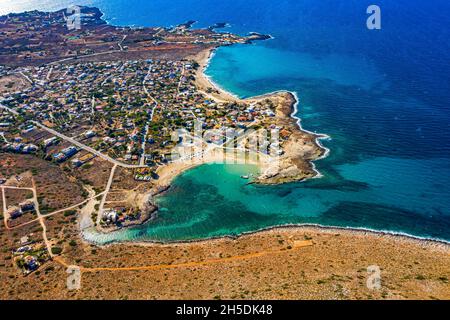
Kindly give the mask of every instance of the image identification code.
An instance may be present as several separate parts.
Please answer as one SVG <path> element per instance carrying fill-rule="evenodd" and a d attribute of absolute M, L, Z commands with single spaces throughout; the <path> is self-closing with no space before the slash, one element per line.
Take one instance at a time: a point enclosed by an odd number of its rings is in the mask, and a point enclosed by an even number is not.
<path fill-rule="evenodd" d="M 223 304 L 218 308 L 211 307 L 207 306 L 189 306 L 185 304 L 182 306 L 177 307 L 176 314 L 179 315 L 197 315 L 202 316 L 205 318 L 212 314 L 219 315 L 271 315 L 273 311 L 272 305 L 262 304 L 263 305 L 240 304 Z"/>

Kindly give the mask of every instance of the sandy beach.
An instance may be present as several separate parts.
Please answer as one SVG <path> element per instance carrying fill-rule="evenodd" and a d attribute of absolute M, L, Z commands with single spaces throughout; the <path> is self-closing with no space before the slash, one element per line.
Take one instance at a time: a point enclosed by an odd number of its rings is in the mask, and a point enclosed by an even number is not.
<path fill-rule="evenodd" d="M 371 30 L 361 19 L 345 19 L 355 13 L 352 5 L 341 5 L 337 13 L 325 14 L 327 8 L 305 3 L 275 5 L 271 2 L 209 3 L 139 3 L 136 8 L 113 2 L 102 10 L 85 6 L 44 13 L 49 4 L 18 4 L 16 8 L 5 7 L 1 17 L 0 104 L 0 222 L 0 300 L 232 300 L 237 305 L 253 305 L 265 300 L 327 300 L 450 300 L 450 261 L 449 176 L 445 170 L 448 151 L 441 141 L 449 141 L 445 108 L 449 99 L 446 72 L 441 72 L 448 59 L 443 35 L 446 7 L 389 8 L 396 18 L 388 22 L 394 33 Z M 425 23 L 407 25 L 417 11 L 423 15 Z M 277 40 L 261 45 L 253 43 L 273 38 L 260 32 L 273 32 Z M 268 93 L 243 99 L 253 92 Z M 333 137 L 336 143 L 321 143 Z M 270 88 L 289 88 L 274 92 Z"/>
<path fill-rule="evenodd" d="M 218 102 L 233 102 L 250 103 L 259 101 L 269 98 L 281 99 L 277 113 L 277 117 L 281 118 L 292 126 L 296 127 L 297 131 L 292 134 L 294 138 L 289 140 L 285 148 L 289 158 L 294 156 L 303 158 L 308 150 L 312 156 L 304 160 L 310 172 L 296 180 L 302 180 L 310 178 L 320 178 L 321 174 L 315 168 L 314 161 L 324 158 L 329 154 L 329 150 L 320 144 L 320 139 L 329 139 L 327 135 L 310 132 L 301 128 L 301 119 L 294 117 L 297 112 L 298 98 L 295 93 L 280 91 L 246 99 L 241 99 L 222 89 L 209 79 L 204 73 L 214 52 L 215 48 L 202 51 L 191 58 L 199 63 L 199 67 L 196 73 L 196 85 L 199 91 Z M 155 181 L 155 185 L 149 197 L 157 196 L 168 190 L 174 179 L 185 172 L 201 165 L 211 163 L 229 163 L 250 164 L 258 166 L 260 172 L 263 173 L 271 168 L 270 158 L 257 157 L 257 161 L 252 157 L 239 153 L 231 154 L 224 154 L 220 148 L 204 154 L 199 158 L 193 158 L 188 161 L 173 162 L 158 169 L 159 179 Z M 349 236 L 356 235 L 373 235 L 410 242 L 415 245 L 440 243 L 429 239 L 421 239 L 401 234 L 388 234 L 374 230 L 357 230 L 349 228 L 337 229 L 321 226 L 283 226 L 255 232 L 245 236 L 269 232 L 276 230 L 283 230 L 287 232 L 293 232 L 297 229 L 307 228 L 319 233 L 336 230 Z M 271 181 L 267 178 L 260 181 L 256 178 L 255 182 L 263 184 L 278 184 L 293 181 L 291 180 Z M 303 141 L 299 141 L 298 134 L 308 136 L 311 143 L 308 148 Z M 193 241 L 199 243 L 216 241 L 213 239 Z M 146 245 L 150 243 L 143 242 L 133 244 Z M 444 245 L 445 250 L 449 249 L 448 245 Z M 209 87 L 211 93 L 206 93 Z M 315 146 L 314 150 L 311 146 Z"/>
<path fill-rule="evenodd" d="M 317 139 L 322 137 L 306 131 L 301 128 L 299 120 L 295 117 L 297 100 L 294 94 L 286 91 L 275 92 L 247 99 L 241 99 L 222 89 L 213 82 L 205 75 L 205 71 L 213 54 L 215 49 L 207 49 L 192 57 L 199 65 L 196 75 L 196 86 L 198 91 L 219 103 L 236 102 L 250 104 L 270 99 L 275 103 L 277 110 L 276 118 L 279 125 L 290 128 L 292 135 L 283 147 L 285 155 L 275 160 L 263 155 L 251 156 L 243 156 L 238 154 L 233 156 L 226 155 L 218 149 L 201 155 L 203 157 L 168 164 L 159 168 L 157 172 L 159 176 L 156 185 L 158 189 L 168 187 L 175 177 L 190 169 L 206 163 L 221 163 L 225 160 L 229 163 L 240 163 L 253 164 L 259 167 L 262 174 L 255 182 L 263 184 L 278 184 L 296 181 L 300 181 L 317 176 L 321 173 L 316 171 L 313 162 L 327 154 L 328 150 L 320 145 Z"/>
<path fill-rule="evenodd" d="M 221 88 L 216 84 L 207 76 L 206 77 L 205 71 L 208 66 L 211 59 L 216 49 L 210 49 L 202 51 L 197 55 L 190 57 L 190 58 L 196 61 L 200 65 L 196 73 L 196 85 L 199 91 L 209 97 L 218 102 L 243 102 L 244 100 L 240 99 L 236 96 L 226 91 Z M 213 89 L 211 93 L 206 92 L 208 88 Z"/>

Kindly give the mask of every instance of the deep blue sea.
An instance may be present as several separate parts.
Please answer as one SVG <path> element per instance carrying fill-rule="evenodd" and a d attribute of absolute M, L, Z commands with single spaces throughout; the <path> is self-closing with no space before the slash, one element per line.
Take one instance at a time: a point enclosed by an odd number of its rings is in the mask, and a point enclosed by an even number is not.
<path fill-rule="evenodd" d="M 412 235 L 450 240 L 450 2 L 446 0 L 425 1 L 421 0 L 232 0 L 168 0 L 17 1 L 8 0 L 0 2 L 0 14 L 34 9 L 53 10 L 72 4 L 85 4 L 100 7 L 109 23 L 121 25 L 152 26 L 170 26 L 190 20 L 197 20 L 195 27 L 204 27 L 217 22 L 228 22 L 231 26 L 226 30 L 243 34 L 254 31 L 271 34 L 275 39 L 254 44 L 219 48 L 206 73 L 220 86 L 242 97 L 246 97 L 283 89 L 297 92 L 300 99 L 299 114 L 304 128 L 329 135 L 332 139 L 323 143 L 331 150 L 329 157 L 316 163 L 324 178 L 275 187 L 248 186 L 238 176 L 252 169 L 247 167 L 233 168 L 222 165 L 204 165 L 177 178 L 170 192 L 157 200 L 162 209 L 157 220 L 146 225 L 107 236 L 87 234 L 88 238 L 102 242 L 117 240 L 157 240 L 166 241 L 195 239 L 253 231 L 275 225 L 310 223 L 324 225 L 363 228 L 406 233 Z M 382 30 L 366 29 L 366 9 L 372 3 L 381 7 Z"/>

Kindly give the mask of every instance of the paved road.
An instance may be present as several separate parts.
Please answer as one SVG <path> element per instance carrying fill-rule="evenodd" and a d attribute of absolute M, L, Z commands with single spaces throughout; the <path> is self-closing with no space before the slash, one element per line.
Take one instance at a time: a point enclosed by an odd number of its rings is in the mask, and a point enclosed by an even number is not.
<path fill-rule="evenodd" d="M 110 176 L 105 190 L 103 194 L 102 200 L 101 200 L 98 212 L 97 221 L 97 225 L 99 225 L 103 215 L 104 206 L 106 202 L 106 199 L 110 190 L 113 180 L 117 166 L 115 164 L 111 170 Z"/>
<path fill-rule="evenodd" d="M 52 65 L 51 68 L 50 68 L 48 73 L 46 77 L 46 80 L 49 81 L 54 67 Z"/>
<path fill-rule="evenodd" d="M 77 60 L 86 58 L 91 57 L 99 56 L 100 55 L 109 54 L 113 53 L 122 52 L 123 50 L 122 44 L 125 39 L 127 38 L 126 34 L 120 42 L 118 42 L 119 50 L 112 50 L 103 52 L 99 52 L 91 54 L 85 55 L 77 55 L 72 57 L 64 58 L 47 64 L 50 65 L 54 65 L 73 60 Z"/>
<path fill-rule="evenodd" d="M 7 222 L 8 221 L 7 210 L 6 199 L 4 187 L 1 187 L 2 195 L 3 212 L 5 228 L 9 230 L 10 229 Z"/>
<path fill-rule="evenodd" d="M 13 109 L 10 108 L 5 106 L 4 105 L 0 103 L 0 108 L 4 109 L 15 115 L 19 116 L 19 113 Z"/>
<path fill-rule="evenodd" d="M 19 72 L 19 74 L 23 76 L 28 82 L 33 85 L 34 83 L 35 82 L 22 72 Z"/>
<path fill-rule="evenodd" d="M 149 126 L 153 119 L 156 108 L 158 104 L 158 102 L 153 96 L 149 94 L 148 90 L 145 85 L 146 80 L 149 76 L 151 71 L 151 64 L 148 71 L 148 72 L 142 83 L 145 94 L 152 100 L 155 105 L 152 109 L 150 117 L 146 124 L 145 129 L 144 138 L 143 138 L 141 155 L 140 162 L 139 161 L 140 166 L 144 167 L 146 144 L 148 134 L 149 130 Z"/>
<path fill-rule="evenodd" d="M 64 140 L 69 142 L 74 145 L 95 155 L 118 166 L 126 168 L 142 168 L 147 166 L 126 164 L 116 160 L 107 155 L 104 154 L 96 150 L 95 149 L 75 140 L 75 139 L 71 138 L 52 129 L 47 127 L 36 121 L 29 121 L 32 123 L 42 129 Z M 0 107 L 16 115 L 19 115 L 19 113 L 13 109 L 7 107 L 0 103 Z"/>
<path fill-rule="evenodd" d="M 0 136 L 6 143 L 10 143 L 9 142 L 6 137 L 5 137 L 3 132 L 0 132 Z"/>
<path fill-rule="evenodd" d="M 139 168 L 143 167 L 139 165 L 135 165 L 125 164 L 112 158 L 109 156 L 102 153 L 98 151 L 93 148 L 83 144 L 73 139 L 43 125 L 35 121 L 30 121 L 34 124 L 44 130 L 60 138 L 69 142 L 74 145 L 106 160 L 118 166 L 126 168 Z"/>
<path fill-rule="evenodd" d="M 177 88 L 178 95 L 180 95 L 180 90 L 182 83 L 183 78 L 185 73 L 185 65 L 183 64 L 180 78 Z"/>
<path fill-rule="evenodd" d="M 54 65 L 69 61 L 74 60 L 80 60 L 86 58 L 97 56 L 101 55 L 114 53 L 121 52 L 120 50 L 112 50 L 110 51 L 100 52 L 87 55 L 79 55 L 72 57 L 64 58 L 47 64 L 50 65 Z"/>
<path fill-rule="evenodd" d="M 125 40 L 127 37 L 127 35 L 124 35 L 124 36 L 120 42 L 119 41 L 118 45 L 121 51 L 124 51 L 124 49 L 122 45 L 122 44 Z"/>

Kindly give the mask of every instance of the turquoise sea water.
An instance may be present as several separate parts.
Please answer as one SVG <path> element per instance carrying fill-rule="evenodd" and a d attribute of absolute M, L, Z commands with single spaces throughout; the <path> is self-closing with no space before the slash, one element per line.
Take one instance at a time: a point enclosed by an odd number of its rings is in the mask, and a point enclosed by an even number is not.
<path fill-rule="evenodd" d="M 264 0 L 207 1 L 203 0 L 143 1 L 74 1 L 100 7 L 109 22 L 122 25 L 173 25 L 192 19 L 200 21 L 196 26 L 201 27 L 218 22 L 228 22 L 232 25 L 228 30 L 239 33 L 254 31 L 272 34 L 275 39 L 250 45 L 219 48 L 206 72 L 220 86 L 244 98 L 281 89 L 295 91 L 300 99 L 298 115 L 306 129 L 331 135 L 332 140 L 323 142 L 331 151 L 329 157 L 316 163 L 324 177 L 306 182 L 273 187 L 247 185 L 240 175 L 249 173 L 256 168 L 242 166 L 206 165 L 188 172 L 178 178 L 169 192 L 157 200 L 161 208 L 158 219 L 146 225 L 105 236 L 87 232 L 87 239 L 100 242 L 123 240 L 154 240 L 165 241 L 188 240 L 242 233 L 279 225 L 304 223 L 373 229 L 450 240 L 450 58 L 449 1 L 438 0 L 428 3 L 421 1 L 376 1 L 382 10 L 382 31 L 370 31 L 365 28 L 366 10 L 371 1 L 295 0 L 274 1 Z M 60 9 L 72 1 L 15 1 L 13 6 L 0 4 L 0 13 L 33 9 Z"/>

